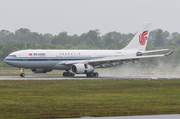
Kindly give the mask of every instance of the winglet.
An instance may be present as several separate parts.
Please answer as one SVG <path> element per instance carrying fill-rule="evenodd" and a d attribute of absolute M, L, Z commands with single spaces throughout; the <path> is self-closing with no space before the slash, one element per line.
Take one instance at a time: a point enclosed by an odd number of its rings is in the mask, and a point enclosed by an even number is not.
<path fill-rule="evenodd" d="M 165 56 L 171 55 L 175 50 L 171 50 L 171 51 L 164 55 Z"/>

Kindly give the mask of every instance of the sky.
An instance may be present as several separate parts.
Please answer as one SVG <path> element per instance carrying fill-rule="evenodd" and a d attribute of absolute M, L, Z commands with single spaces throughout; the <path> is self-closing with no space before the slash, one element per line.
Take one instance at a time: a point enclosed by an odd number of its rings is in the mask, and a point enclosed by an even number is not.
<path fill-rule="evenodd" d="M 57 36 L 61 32 L 67 32 L 69 36 L 74 34 L 81 35 L 82 33 L 86 33 L 91 30 L 99 29 L 102 35 L 114 31 L 127 34 L 128 33 L 136 33 L 144 22 L 152 22 L 151 30 L 160 29 L 165 31 L 174 32 L 180 32 L 180 0 L 0 0 L 0 30 L 5 29 L 13 32 L 18 29 L 23 28 L 27 28 L 34 32 L 43 33 L 41 34 L 50 33 Z"/>

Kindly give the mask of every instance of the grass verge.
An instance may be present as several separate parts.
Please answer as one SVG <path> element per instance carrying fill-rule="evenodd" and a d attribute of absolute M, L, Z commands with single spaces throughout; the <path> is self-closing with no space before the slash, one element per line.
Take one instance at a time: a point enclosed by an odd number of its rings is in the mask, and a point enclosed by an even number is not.
<path fill-rule="evenodd" d="M 180 113 L 180 80 L 178 79 L 166 80 L 168 79 L 160 80 L 112 80 L 80 80 L 40 81 L 0 81 L 0 118 L 65 118 L 70 117 L 93 116 L 110 116 L 133 115 L 140 115 L 163 114 L 176 114 Z"/>

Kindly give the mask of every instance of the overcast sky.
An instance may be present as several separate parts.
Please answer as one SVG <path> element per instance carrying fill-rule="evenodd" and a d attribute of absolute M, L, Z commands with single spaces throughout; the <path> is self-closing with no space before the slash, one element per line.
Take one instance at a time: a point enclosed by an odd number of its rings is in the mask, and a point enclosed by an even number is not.
<path fill-rule="evenodd" d="M 99 29 L 102 35 L 109 32 L 114 31 L 125 33 L 134 33 L 141 27 L 142 23 L 147 22 L 152 22 L 151 30 L 157 29 L 161 29 L 166 30 L 170 32 L 180 32 L 180 0 L 0 0 L 0 30 L 5 29 L 13 32 L 20 28 L 27 28 L 32 31 L 44 34 L 49 33 L 56 35 L 61 32 L 66 31 L 70 35 L 76 34 L 80 35 L 89 31 L 90 30 Z"/>

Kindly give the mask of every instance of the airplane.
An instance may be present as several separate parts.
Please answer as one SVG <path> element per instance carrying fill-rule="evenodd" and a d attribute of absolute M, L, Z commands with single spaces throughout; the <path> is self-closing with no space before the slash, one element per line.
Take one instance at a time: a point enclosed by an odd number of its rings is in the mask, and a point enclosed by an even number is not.
<path fill-rule="evenodd" d="M 28 49 L 30 50 L 22 50 L 11 53 L 4 59 L 4 62 L 14 67 L 18 67 L 21 71 L 20 75 L 21 77 L 25 77 L 24 69 L 30 69 L 34 73 L 43 73 L 50 72 L 53 70 L 65 70 L 65 72 L 63 72 L 63 76 L 66 77 L 72 77 L 76 75 L 74 74 L 86 74 L 87 77 L 97 77 L 99 76 L 98 72 L 94 72 L 94 69 L 99 68 L 106 68 L 118 66 L 130 62 L 136 63 L 135 62 L 141 59 L 147 58 L 160 57 L 167 56 L 173 53 L 175 51 L 173 50 L 172 50 L 166 54 L 160 54 L 152 55 L 148 53 L 153 53 L 165 51 L 167 51 L 170 49 L 165 49 L 146 51 L 146 47 L 151 23 L 144 23 L 140 29 L 126 47 L 120 50 L 43 50 L 39 49 L 35 50 Z"/>

